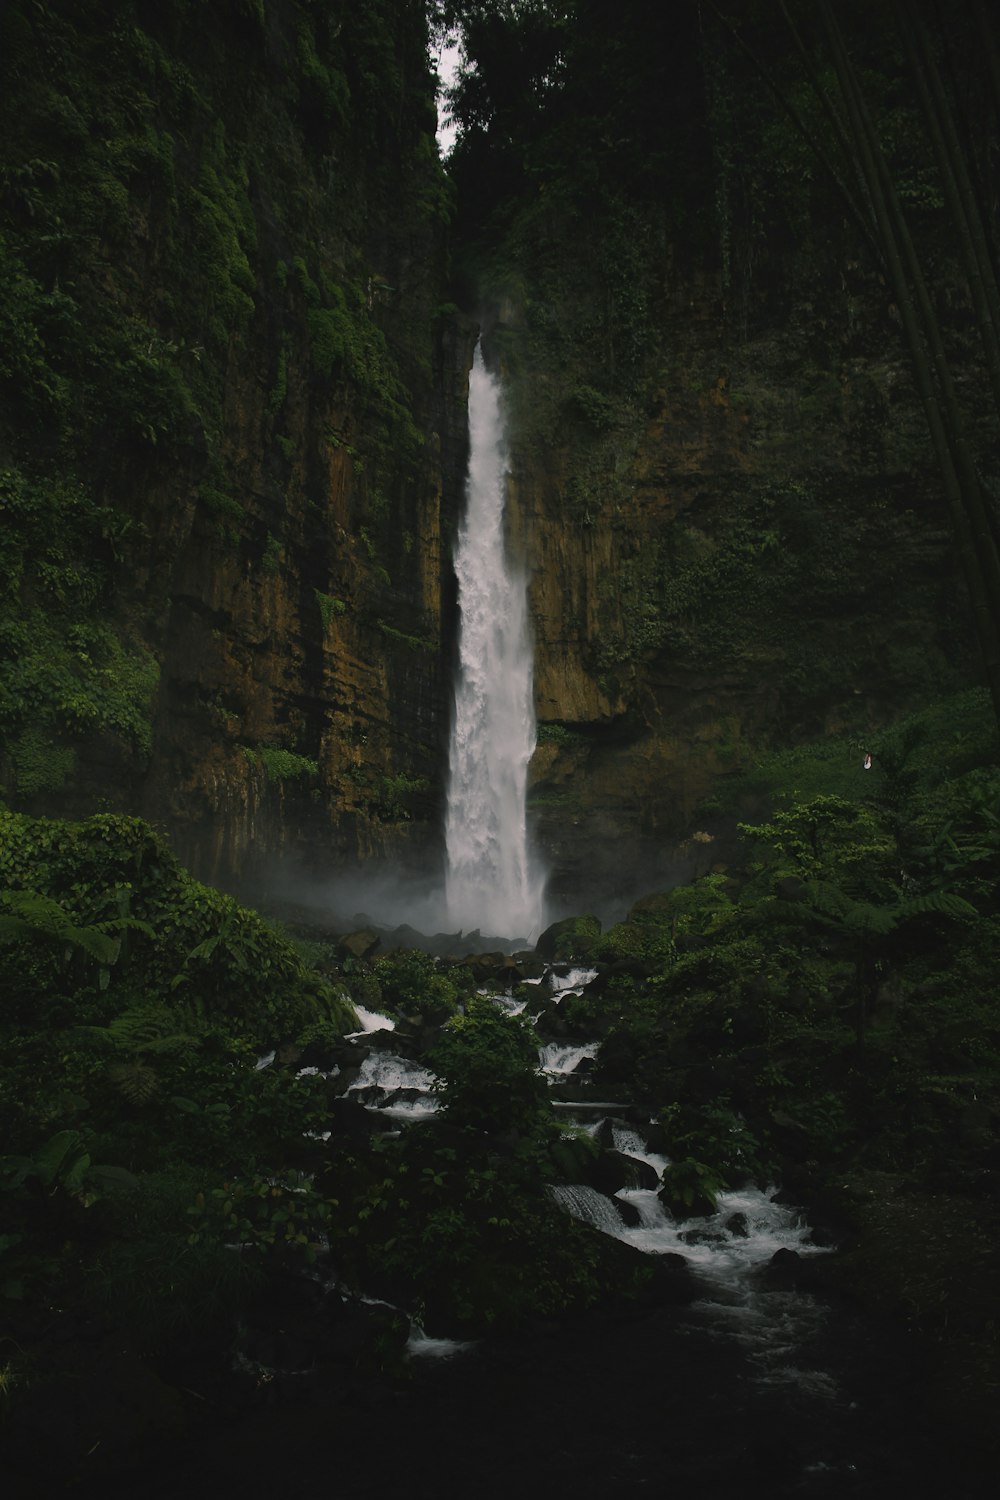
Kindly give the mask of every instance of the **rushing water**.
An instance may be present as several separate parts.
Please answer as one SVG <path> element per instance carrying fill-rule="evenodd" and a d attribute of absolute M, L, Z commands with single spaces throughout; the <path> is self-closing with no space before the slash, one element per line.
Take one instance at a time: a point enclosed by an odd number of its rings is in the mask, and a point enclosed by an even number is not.
<path fill-rule="evenodd" d="M 414 1316 L 405 1348 L 415 1363 L 406 1388 L 387 1408 L 385 1376 L 372 1387 L 351 1363 L 342 1376 L 311 1363 L 323 1343 L 294 1332 L 290 1343 L 259 1330 L 252 1361 L 239 1355 L 247 1382 L 280 1394 L 280 1405 L 253 1406 L 248 1421 L 200 1446 L 180 1445 L 172 1473 L 146 1463 L 139 1488 L 154 1500 L 178 1500 L 196 1491 L 270 1493 L 285 1483 L 291 1454 L 303 1494 L 330 1484 L 330 1410 L 349 1420 L 351 1441 L 337 1450 L 337 1491 L 345 1500 L 391 1489 L 420 1500 L 449 1500 L 473 1488 L 481 1500 L 508 1500 L 530 1474 L 539 1493 L 588 1500 L 680 1490 L 703 1496 L 767 1496 L 769 1500 L 878 1500 L 901 1493 L 913 1500 L 982 1500 L 996 1485 L 966 1484 L 932 1424 L 922 1421 L 919 1373 L 910 1370 L 905 1350 L 887 1347 L 845 1307 L 829 1305 L 799 1284 L 768 1274 L 775 1251 L 820 1256 L 798 1211 L 753 1186 L 721 1194 L 715 1213 L 677 1220 L 666 1211 L 654 1187 L 669 1165 L 639 1122 L 612 1103 L 583 1103 L 587 1081 L 572 1076 L 597 1043 L 540 1042 L 540 1064 L 560 1098 L 552 1103 L 614 1152 L 644 1166 L 612 1196 L 584 1183 L 554 1185 L 552 1195 L 565 1211 L 622 1243 L 624 1270 L 642 1257 L 684 1257 L 692 1273 L 695 1301 L 651 1300 L 524 1328 L 516 1337 L 465 1342 L 429 1335 Z M 387 1019 L 366 1011 L 354 1042 L 363 1060 L 341 1085 L 387 1125 L 420 1129 L 437 1105 L 432 1072 L 405 1054 L 405 1028 L 397 1052 L 384 1051 L 365 1033 L 382 1030 Z M 542 981 L 551 1001 L 587 982 L 590 970 L 572 970 Z M 100 1475 L 100 1500 L 135 1495 L 138 1481 L 130 1472 L 119 1489 L 112 1476 Z M 320 1309 L 324 1317 L 340 1292 L 334 1275 Z M 393 1306 L 370 1293 L 359 1300 L 376 1308 Z M 432 1460 L 415 1468 L 414 1453 Z"/>
<path fill-rule="evenodd" d="M 455 564 L 460 615 L 459 654 L 451 744 L 446 833 L 447 866 L 446 891 L 449 925 L 515 937 L 537 934 L 543 903 L 543 881 L 532 867 L 526 820 L 527 767 L 534 749 L 536 730 L 532 691 L 532 654 L 527 617 L 525 580 L 509 559 L 504 536 L 507 463 L 499 382 L 485 368 L 481 349 L 477 344 L 469 387 L 470 450 L 465 515 L 459 533 Z"/>

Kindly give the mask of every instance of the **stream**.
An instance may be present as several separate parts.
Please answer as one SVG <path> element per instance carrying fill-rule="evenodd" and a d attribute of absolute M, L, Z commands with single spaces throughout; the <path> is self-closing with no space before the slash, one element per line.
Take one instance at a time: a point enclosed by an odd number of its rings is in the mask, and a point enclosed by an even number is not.
<path fill-rule="evenodd" d="M 525 1331 L 462 1343 L 411 1326 L 407 1372 L 401 1380 L 359 1370 L 353 1378 L 303 1377 L 291 1370 L 273 1384 L 265 1401 L 222 1426 L 208 1425 L 142 1476 L 141 1493 L 150 1500 L 176 1500 L 193 1494 L 365 1496 L 378 1493 L 439 1500 L 508 1496 L 519 1487 L 575 1500 L 610 1499 L 629 1491 L 668 1496 L 694 1487 L 700 1496 L 839 1497 L 931 1496 L 973 1500 L 989 1491 L 961 1474 L 962 1457 L 937 1438 L 924 1404 L 924 1382 L 898 1330 L 877 1328 L 773 1271 L 784 1255 L 803 1263 L 829 1252 L 812 1243 L 805 1217 L 769 1186 L 722 1193 L 715 1214 L 677 1221 L 664 1211 L 655 1191 L 668 1159 L 647 1147 L 644 1130 L 609 1101 L 593 1099 L 585 1068 L 599 1048 L 592 1040 L 555 1043 L 539 1041 L 539 1066 L 559 1093 L 560 1117 L 592 1133 L 633 1165 L 635 1184 L 609 1197 L 582 1183 L 549 1188 L 563 1210 L 650 1257 L 683 1256 L 696 1280 L 697 1294 L 689 1306 L 623 1303 L 562 1321 L 540 1321 Z M 370 1050 L 346 1090 L 391 1131 L 416 1128 L 438 1108 L 430 1071 L 396 1050 Z M 394 1044 L 391 1019 L 364 1011 L 357 1045 Z M 551 1003 L 589 982 L 589 970 L 543 979 Z M 139 1492 L 125 1476 L 109 1475 L 91 1492 L 107 1500 Z M 493 996 L 505 1010 L 523 1009 L 519 999 Z"/>

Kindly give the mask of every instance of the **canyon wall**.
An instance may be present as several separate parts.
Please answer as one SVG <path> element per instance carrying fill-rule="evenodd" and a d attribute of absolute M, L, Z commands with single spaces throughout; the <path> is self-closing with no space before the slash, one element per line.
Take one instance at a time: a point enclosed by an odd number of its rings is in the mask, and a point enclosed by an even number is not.
<path fill-rule="evenodd" d="M 211 6 L 56 2 L 44 7 L 15 3 L 4 10 L 6 180 L 2 274 L 6 314 L 1 445 L 8 517 L 5 699 L 0 710 L 0 772 L 15 805 L 36 812 L 140 811 L 166 830 L 180 855 L 208 880 L 256 881 L 280 865 L 325 866 L 428 852 L 438 838 L 451 654 L 449 539 L 465 463 L 465 389 L 475 328 L 445 300 L 450 192 L 435 147 L 435 87 L 423 4 L 367 0 L 344 11 L 303 0 Z"/>
<path fill-rule="evenodd" d="M 0 261 L 0 463 L 4 512 L 0 777 L 11 805 L 42 814 L 137 810 L 166 830 L 180 855 L 205 879 L 271 890 L 296 869 L 305 878 L 362 866 L 431 873 L 439 865 L 455 623 L 451 546 L 463 489 L 467 376 L 478 326 L 505 381 L 511 438 L 510 542 L 529 572 L 540 738 L 532 769 L 532 818 L 556 905 L 617 900 L 725 858 L 726 824 L 711 797 L 761 750 L 833 732 L 857 743 L 919 701 L 966 680 L 973 669 L 967 616 L 890 295 L 848 226 L 803 170 L 787 207 L 796 147 L 787 133 L 752 160 L 736 158 L 733 92 L 694 25 L 646 5 L 502 73 L 492 114 L 471 115 L 448 174 L 438 159 L 425 6 L 369 0 L 338 11 L 312 0 L 232 0 L 216 5 L 11 0 L 3 15 L 5 173 Z M 958 280 L 947 286 L 956 327 L 969 313 Z"/>

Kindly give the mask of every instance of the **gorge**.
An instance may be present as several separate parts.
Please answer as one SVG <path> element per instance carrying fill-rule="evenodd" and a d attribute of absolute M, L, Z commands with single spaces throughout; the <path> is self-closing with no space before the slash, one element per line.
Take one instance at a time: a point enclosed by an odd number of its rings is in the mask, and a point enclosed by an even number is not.
<path fill-rule="evenodd" d="M 783 1494 L 987 1494 L 996 1463 L 1000 880 L 998 453 L 997 22 L 977 0 L 962 0 L 943 27 L 936 5 L 575 0 L 7 0 L 0 25 L 0 1460 L 26 1494 L 189 1493 L 207 1472 L 221 1489 L 330 1482 L 332 1424 L 342 1494 L 368 1493 L 375 1473 L 416 1493 L 461 1494 L 478 1451 L 495 1466 L 474 1487 L 507 1495 L 526 1469 L 583 1495 L 676 1479 Z M 449 93 L 456 142 L 445 161 L 436 146 L 436 58 L 449 37 L 462 59 Z"/>

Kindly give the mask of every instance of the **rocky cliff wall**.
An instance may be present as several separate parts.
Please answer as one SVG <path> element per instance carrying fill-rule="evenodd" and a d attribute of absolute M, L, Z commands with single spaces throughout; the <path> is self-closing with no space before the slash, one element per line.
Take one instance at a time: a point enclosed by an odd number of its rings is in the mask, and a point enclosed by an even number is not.
<path fill-rule="evenodd" d="M 615 49 L 581 32 L 541 59 L 538 89 L 517 87 L 484 130 L 468 130 L 448 181 L 437 157 L 425 6 L 369 0 L 340 11 L 312 0 L 132 3 L 11 0 L 2 16 L 3 237 L 0 241 L 0 498 L 4 507 L 0 772 L 8 798 L 34 812 L 141 811 L 163 826 L 193 869 L 214 881 L 268 883 L 277 868 L 322 871 L 361 864 L 430 870 L 439 859 L 455 614 L 450 545 L 464 482 L 466 377 L 478 321 L 506 381 L 512 441 L 510 539 L 529 571 L 540 739 L 533 768 L 532 811 L 557 903 L 627 894 L 718 858 L 721 834 L 704 802 L 761 747 L 834 731 L 856 739 L 970 671 L 969 633 L 916 405 L 885 286 L 811 180 L 788 209 L 788 137 L 736 164 L 733 110 L 694 33 L 673 38 L 685 68 L 663 63 L 674 22 L 659 5 L 607 19 Z M 953 326 L 969 320 L 966 292 L 948 283 Z"/>
<path fill-rule="evenodd" d="M 793 258 L 786 265 L 791 305 L 761 289 L 753 327 L 737 330 L 726 311 L 723 280 L 668 249 L 646 281 L 649 344 L 640 375 L 615 387 L 584 348 L 552 368 L 535 324 L 538 298 L 500 297 L 491 341 L 508 372 L 513 418 L 512 533 L 530 571 L 540 742 L 532 767 L 532 801 L 538 840 L 552 867 L 555 904 L 607 903 L 727 859 L 726 822 L 711 814 L 713 793 L 762 751 L 817 735 L 842 734 L 861 751 L 866 738 L 922 699 L 963 681 L 974 668 L 971 635 L 939 491 L 888 296 L 846 253 L 840 276 L 819 278 Z"/>
<path fill-rule="evenodd" d="M 6 694 L 0 713 L 0 766 L 8 795 L 30 811 L 81 814 L 105 807 L 141 811 L 166 828 L 178 852 L 207 879 L 254 880 L 280 860 L 318 866 L 432 851 L 438 837 L 450 653 L 448 531 L 463 485 L 465 384 L 474 330 L 444 304 L 449 193 L 434 142 L 435 90 L 423 4 L 368 0 L 343 10 L 302 0 L 193 5 L 54 1 L 44 7 L 15 2 L 4 10 L 3 393 L 2 446 L 10 616 L 3 624 Z"/>

